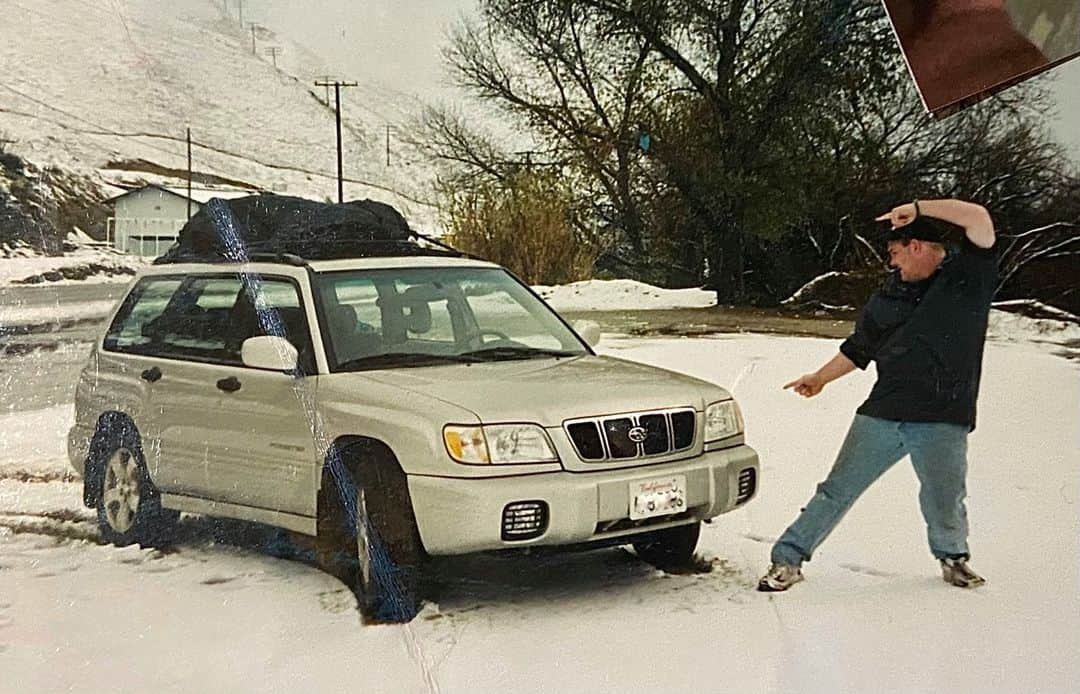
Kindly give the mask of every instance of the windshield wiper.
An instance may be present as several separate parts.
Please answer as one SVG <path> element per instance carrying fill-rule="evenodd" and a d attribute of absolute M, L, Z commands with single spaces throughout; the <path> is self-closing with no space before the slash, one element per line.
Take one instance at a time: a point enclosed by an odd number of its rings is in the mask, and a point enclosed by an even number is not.
<path fill-rule="evenodd" d="M 488 348 L 467 352 L 461 355 L 479 361 L 497 361 L 519 359 L 529 359 L 539 357 L 562 357 L 579 356 L 583 353 L 569 351 L 519 346 L 502 346 Z"/>
<path fill-rule="evenodd" d="M 352 359 L 338 365 L 336 371 L 353 371 L 375 369 L 390 366 L 419 366 L 455 363 L 474 363 L 480 360 L 467 355 L 445 355 L 409 352 L 390 352 Z"/>

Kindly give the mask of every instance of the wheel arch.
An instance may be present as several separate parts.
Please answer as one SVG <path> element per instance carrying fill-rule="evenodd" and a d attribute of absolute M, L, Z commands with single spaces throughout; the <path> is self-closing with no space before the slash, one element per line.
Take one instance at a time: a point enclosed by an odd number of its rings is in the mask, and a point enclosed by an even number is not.
<path fill-rule="evenodd" d="M 387 443 L 377 438 L 359 435 L 341 435 L 335 439 L 329 448 L 322 464 L 322 475 L 320 479 L 320 492 L 328 472 L 334 474 L 335 469 L 339 467 L 343 470 L 353 473 L 361 462 L 372 461 L 381 465 L 393 465 L 404 475 L 404 471 L 397 456 Z"/>
<path fill-rule="evenodd" d="M 393 449 L 384 440 L 362 435 L 341 435 L 333 441 L 323 461 L 317 494 L 317 502 L 316 514 L 319 520 L 325 519 L 329 510 L 326 505 L 339 505 L 344 498 L 343 490 L 339 485 L 337 495 L 329 493 L 345 479 L 358 474 L 360 465 L 365 464 L 375 465 L 389 472 L 400 481 L 401 488 L 408 511 L 413 517 L 415 523 L 415 509 L 413 505 L 405 471 Z"/>
<path fill-rule="evenodd" d="M 104 469 L 104 459 L 111 437 L 115 432 L 127 430 L 134 436 L 136 445 L 141 449 L 141 437 L 132 417 L 121 411 L 112 410 L 102 413 L 99 417 L 89 447 L 83 475 L 83 504 L 91 509 L 97 505 L 101 491 L 101 480 Z"/>

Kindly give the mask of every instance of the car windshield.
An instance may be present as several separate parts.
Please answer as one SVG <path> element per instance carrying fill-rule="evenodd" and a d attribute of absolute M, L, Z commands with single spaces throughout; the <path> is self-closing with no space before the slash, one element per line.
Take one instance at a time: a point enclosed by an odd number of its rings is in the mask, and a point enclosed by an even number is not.
<path fill-rule="evenodd" d="M 335 271 L 317 274 L 316 285 L 328 355 L 333 372 L 527 359 L 572 357 L 588 354 L 589 350 L 555 313 L 510 274 L 499 268 L 475 267 L 446 267 Z"/>

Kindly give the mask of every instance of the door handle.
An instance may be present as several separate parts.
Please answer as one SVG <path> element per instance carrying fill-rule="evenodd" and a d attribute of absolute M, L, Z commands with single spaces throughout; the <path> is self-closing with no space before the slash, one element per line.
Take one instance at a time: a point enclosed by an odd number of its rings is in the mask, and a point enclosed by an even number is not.
<path fill-rule="evenodd" d="M 141 371 L 140 377 L 144 380 L 151 383 L 158 381 L 163 376 L 161 371 L 157 366 Z"/>
<path fill-rule="evenodd" d="M 218 389 L 227 392 L 235 392 L 241 388 L 241 383 L 234 375 L 229 377 L 218 380 L 216 384 Z"/>

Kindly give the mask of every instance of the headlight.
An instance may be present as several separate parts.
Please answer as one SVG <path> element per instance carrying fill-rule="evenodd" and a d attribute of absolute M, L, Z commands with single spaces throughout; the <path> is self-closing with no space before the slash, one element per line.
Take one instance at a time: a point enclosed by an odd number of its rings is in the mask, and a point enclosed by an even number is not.
<path fill-rule="evenodd" d="M 731 437 L 743 431 L 743 419 L 738 406 L 734 400 L 729 400 L 711 404 L 706 408 L 705 417 L 705 441 L 709 442 Z"/>
<path fill-rule="evenodd" d="M 447 424 L 443 431 L 445 445 L 450 456 L 458 462 L 469 464 L 513 464 L 557 462 L 558 458 L 545 431 L 541 427 L 531 424 L 504 424 L 467 427 Z"/>

